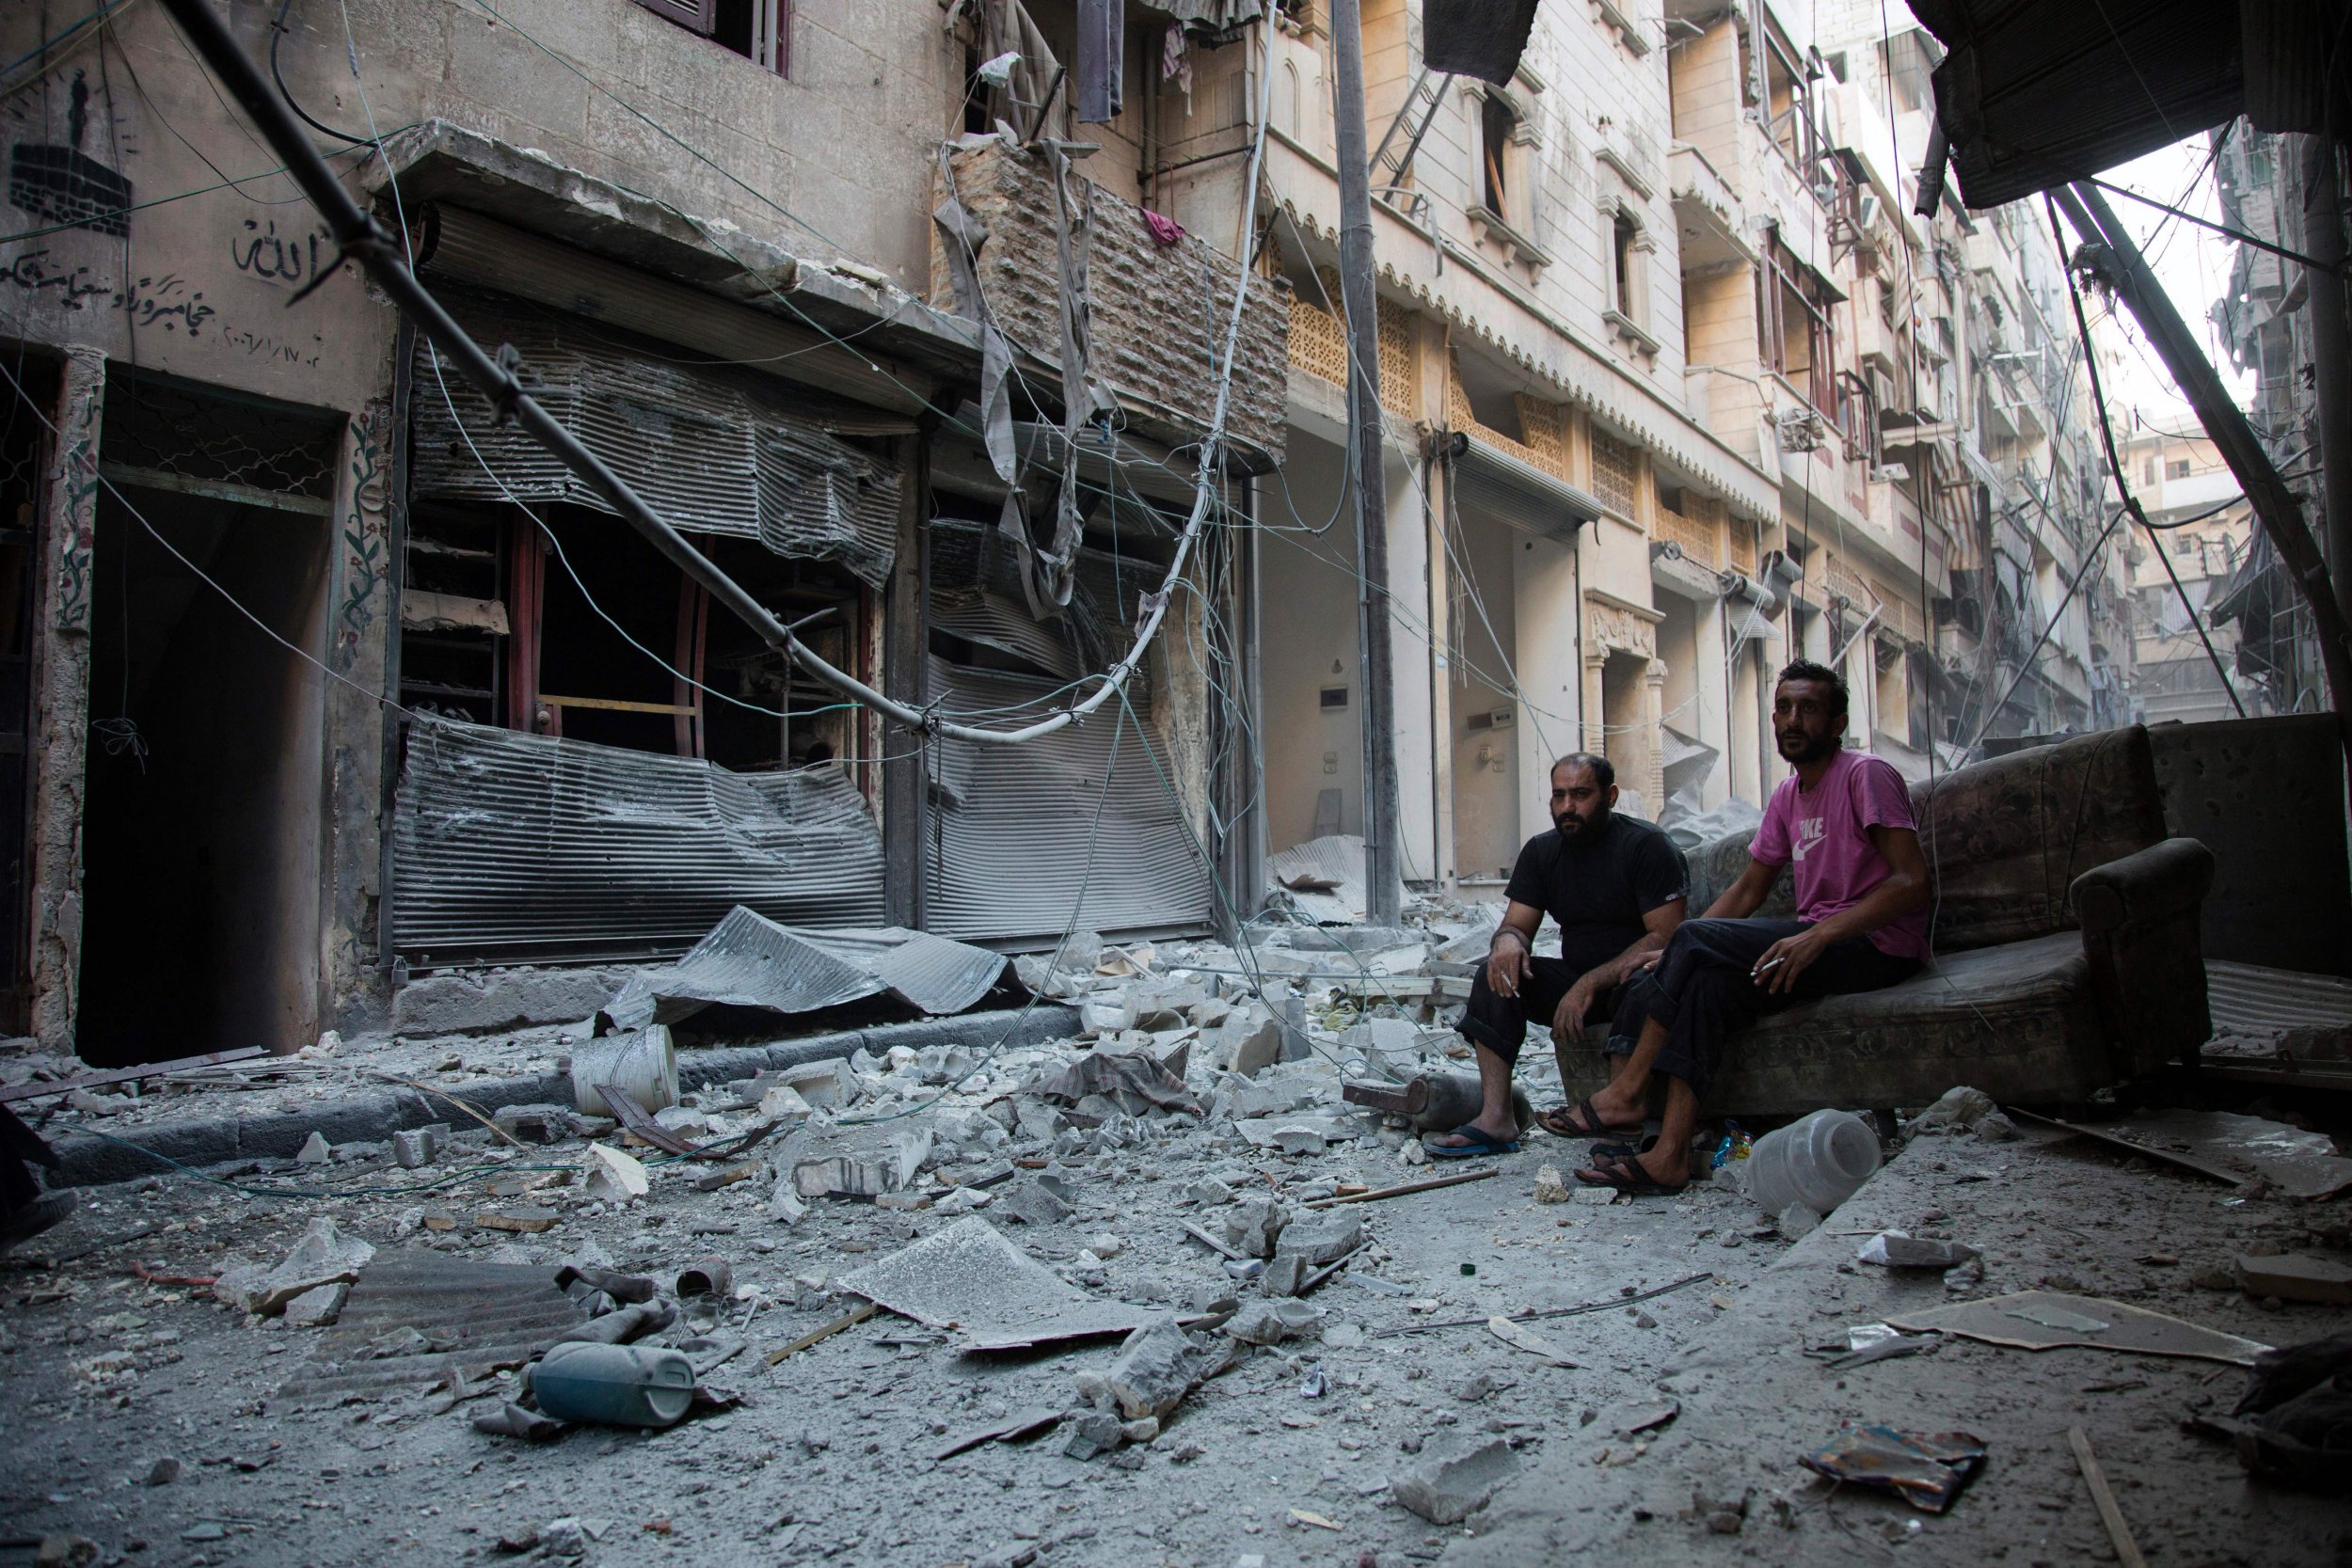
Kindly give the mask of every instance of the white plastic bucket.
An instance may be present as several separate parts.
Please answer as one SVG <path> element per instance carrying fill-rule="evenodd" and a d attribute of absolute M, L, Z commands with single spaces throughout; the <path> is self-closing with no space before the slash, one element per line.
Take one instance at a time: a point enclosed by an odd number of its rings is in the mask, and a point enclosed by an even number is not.
<path fill-rule="evenodd" d="M 1742 1165 L 1742 1179 L 1749 1196 L 1768 1213 L 1776 1214 L 1798 1203 L 1824 1216 L 1848 1198 L 1877 1170 L 1881 1162 L 1879 1138 L 1868 1121 L 1844 1110 L 1822 1109 L 1757 1139 Z"/>
<path fill-rule="evenodd" d="M 606 1036 L 585 1041 L 576 1048 L 571 1059 L 571 1081 L 577 1107 L 583 1116 L 614 1117 L 597 1087 L 608 1083 L 621 1089 L 649 1114 L 677 1103 L 679 1088 L 675 1048 L 667 1026 L 654 1023 L 640 1031 Z"/>

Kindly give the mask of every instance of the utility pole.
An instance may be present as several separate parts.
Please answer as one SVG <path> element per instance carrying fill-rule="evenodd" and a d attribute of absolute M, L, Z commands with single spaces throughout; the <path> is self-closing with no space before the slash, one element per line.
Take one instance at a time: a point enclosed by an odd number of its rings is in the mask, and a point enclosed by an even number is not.
<path fill-rule="evenodd" d="M 1359 0 L 1332 0 L 1329 24 L 1334 55 L 1335 140 L 1340 190 L 1342 296 L 1350 344 L 1348 387 L 1350 468 L 1356 494 L 1359 637 L 1363 757 L 1362 834 L 1366 844 L 1367 917 L 1374 926 L 1394 926 L 1399 918 L 1401 866 L 1397 839 L 1398 800 L 1394 737 L 1382 413 L 1379 397 L 1378 338 Z"/>
<path fill-rule="evenodd" d="M 2286 485 L 2137 248 L 2136 242 L 2093 185 L 2086 182 L 2050 188 L 2054 201 L 2086 241 L 2105 246 L 2113 260 L 2106 271 L 2118 294 L 2147 333 L 2161 360 L 2241 485 L 2274 548 L 2311 610 L 2334 708 L 2340 720 L 2352 719 L 2352 638 L 2296 495 Z M 2352 722 L 2340 724 L 2348 760 L 2352 760 Z"/>
<path fill-rule="evenodd" d="M 2312 260 L 2304 269 L 2313 348 L 2327 562 L 2333 578 L 2337 603 L 2345 621 L 2352 625 L 2352 339 L 2347 336 L 2343 205 L 2335 139 L 2323 134 L 2303 137 L 2302 204 L 2305 252 Z"/>

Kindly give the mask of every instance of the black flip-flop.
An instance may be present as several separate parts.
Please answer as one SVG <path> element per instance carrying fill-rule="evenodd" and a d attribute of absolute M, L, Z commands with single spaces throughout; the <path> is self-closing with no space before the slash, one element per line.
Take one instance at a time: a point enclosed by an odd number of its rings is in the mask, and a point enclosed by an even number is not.
<path fill-rule="evenodd" d="M 1443 1145 L 1423 1141 L 1422 1148 L 1432 1159 L 1462 1159 L 1502 1155 L 1516 1152 L 1520 1147 L 1518 1140 L 1498 1140 L 1482 1129 L 1466 1124 L 1439 1136 L 1461 1136 L 1474 1141 L 1460 1145 Z"/>
<path fill-rule="evenodd" d="M 1631 1131 L 1628 1128 L 1611 1128 L 1598 1115 L 1589 1095 L 1571 1106 L 1563 1106 L 1539 1114 L 1536 1123 L 1548 1132 L 1562 1138 L 1605 1137 L 1612 1133 Z M 1572 1115 L 1581 1117 L 1583 1126 L 1567 1127 L 1555 1125 L 1555 1120 L 1563 1120 Z"/>
<path fill-rule="evenodd" d="M 1660 1140 L 1658 1134 L 1645 1134 L 1637 1141 L 1603 1141 L 1595 1143 L 1589 1151 L 1594 1163 L 1620 1158 L 1632 1159 L 1654 1148 Z"/>
<path fill-rule="evenodd" d="M 1594 1168 L 1595 1175 L 1580 1169 L 1576 1174 L 1578 1180 L 1585 1185 L 1609 1188 L 1631 1196 L 1676 1196 L 1687 1189 L 1688 1183 L 1678 1186 L 1668 1186 L 1657 1181 L 1631 1158 L 1612 1156 L 1600 1161 Z"/>

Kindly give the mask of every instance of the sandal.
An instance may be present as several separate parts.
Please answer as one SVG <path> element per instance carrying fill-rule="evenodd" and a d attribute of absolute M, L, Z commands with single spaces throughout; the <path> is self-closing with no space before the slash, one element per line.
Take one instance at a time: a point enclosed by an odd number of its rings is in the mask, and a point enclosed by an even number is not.
<path fill-rule="evenodd" d="M 1635 1131 L 1639 1125 L 1629 1128 L 1613 1128 L 1600 1117 L 1588 1095 L 1572 1106 L 1564 1105 L 1540 1114 L 1536 1122 L 1547 1132 L 1561 1138 L 1603 1137 L 1611 1133 Z M 1567 1119 L 1572 1116 L 1581 1118 L 1581 1125 L 1571 1125 Z"/>
<path fill-rule="evenodd" d="M 1577 1180 L 1586 1185 L 1609 1188 L 1630 1196 L 1668 1196 L 1679 1195 L 1688 1185 L 1668 1186 L 1656 1180 L 1630 1157 L 1610 1156 L 1600 1161 L 1590 1174 L 1582 1169 L 1576 1172 Z"/>
<path fill-rule="evenodd" d="M 1591 1147 L 1590 1159 L 1596 1165 L 1602 1161 L 1621 1158 L 1629 1159 L 1649 1151 L 1657 1146 L 1660 1138 L 1657 1134 L 1645 1133 L 1636 1139 L 1622 1141 L 1615 1140 L 1597 1142 Z"/>
<path fill-rule="evenodd" d="M 1423 1140 L 1422 1148 L 1432 1159 L 1462 1159 L 1508 1154 L 1518 1151 L 1520 1146 L 1517 1140 L 1498 1140 L 1485 1131 L 1470 1124 L 1463 1124 L 1445 1135 L 1461 1137 L 1471 1141 L 1457 1145 L 1436 1144 Z"/>

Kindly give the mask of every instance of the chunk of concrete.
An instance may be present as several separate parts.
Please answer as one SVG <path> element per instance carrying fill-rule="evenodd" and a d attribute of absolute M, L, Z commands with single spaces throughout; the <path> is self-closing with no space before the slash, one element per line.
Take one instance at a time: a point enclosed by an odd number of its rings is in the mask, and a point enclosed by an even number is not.
<path fill-rule="evenodd" d="M 649 1194 L 649 1179 L 644 1164 L 623 1151 L 601 1143 L 589 1146 L 589 1176 L 584 1189 L 588 1196 L 604 1201 L 628 1204 Z"/>
<path fill-rule="evenodd" d="M 1253 1077 L 1283 1060 L 1283 1031 L 1279 1022 L 1268 1016 L 1234 1043 L 1228 1063 L 1229 1070 L 1245 1077 Z"/>
<path fill-rule="evenodd" d="M 1496 1489 L 1518 1471 L 1520 1463 L 1505 1440 L 1497 1438 L 1465 1451 L 1424 1457 L 1418 1466 L 1391 1480 L 1391 1492 L 1397 1501 L 1416 1514 L 1437 1525 L 1454 1525 L 1487 1504 Z"/>
<path fill-rule="evenodd" d="M 1568 1202 L 1570 1195 L 1562 1172 L 1556 1165 L 1545 1164 L 1537 1171 L 1533 1189 L 1534 1201 L 1539 1204 L 1559 1204 Z"/>
<path fill-rule="evenodd" d="M 313 1131 L 294 1157 L 297 1163 L 308 1165 L 322 1165 L 329 1163 L 332 1158 L 331 1147 L 320 1132 Z"/>
<path fill-rule="evenodd" d="M 1323 1310 L 1308 1302 L 1293 1298 L 1274 1299 L 1261 1298 L 1242 1305 L 1224 1326 L 1223 1332 L 1232 1338 L 1246 1344 L 1273 1345 L 1289 1338 L 1310 1337 L 1318 1331 Z"/>
<path fill-rule="evenodd" d="M 354 1282 L 376 1250 L 362 1239 L 342 1235 L 330 1219 L 314 1219 L 284 1260 L 267 1273 L 241 1279 L 232 1303 L 248 1312 L 273 1316 L 282 1312 L 293 1300 L 324 1285 Z M 216 1287 L 216 1292 L 230 1284 L 225 1274 Z"/>
<path fill-rule="evenodd" d="M 1162 1418 L 1173 1411 L 1198 1381 L 1204 1354 L 1170 1313 L 1134 1330 L 1122 1343 L 1104 1380 L 1123 1419 Z"/>
<path fill-rule="evenodd" d="M 1089 1412 L 1073 1417 L 1067 1424 L 1068 1434 L 1063 1450 L 1068 1457 L 1082 1461 L 1090 1460 L 1104 1452 L 1116 1449 L 1124 1440 L 1123 1423 L 1117 1415 L 1106 1412 Z"/>
<path fill-rule="evenodd" d="M 2235 1261 L 2238 1283 L 2247 1294 L 2256 1297 L 2275 1297 L 2280 1300 L 2325 1305 L 2352 1305 L 2352 1266 L 2303 1253 L 2265 1257 L 2239 1256 Z"/>
<path fill-rule="evenodd" d="M 836 1108 L 853 1102 L 859 1092 L 856 1075 L 846 1058 L 835 1057 L 787 1067 L 776 1073 L 778 1081 L 795 1091 L 811 1107 Z"/>
<path fill-rule="evenodd" d="M 1030 1181 L 1023 1184 L 1009 1195 L 1000 1204 L 1000 1212 L 1021 1223 L 1038 1226 L 1058 1224 L 1068 1219 L 1073 1212 L 1072 1207 L 1040 1181 Z"/>
<path fill-rule="evenodd" d="M 1246 1257 L 1271 1258 L 1289 1216 L 1283 1205 L 1266 1195 L 1252 1195 L 1239 1200 L 1220 1217 L 1226 1243 Z"/>
<path fill-rule="evenodd" d="M 1359 1212 L 1350 1206 L 1311 1212 L 1287 1224 L 1279 1233 L 1278 1246 L 1279 1255 L 1302 1257 L 1311 1266 L 1321 1267 L 1336 1261 L 1357 1248 L 1363 1236 L 1363 1219 Z"/>
<path fill-rule="evenodd" d="M 397 1164 L 404 1169 L 420 1168 L 437 1160 L 440 1150 L 441 1133 L 429 1127 L 394 1132 L 391 1140 L 393 1156 Z"/>
<path fill-rule="evenodd" d="M 347 1300 L 351 1287 L 346 1283 L 337 1282 L 320 1286 L 296 1296 L 286 1304 L 284 1318 L 290 1325 L 297 1327 L 323 1327 L 335 1323 Z"/>

